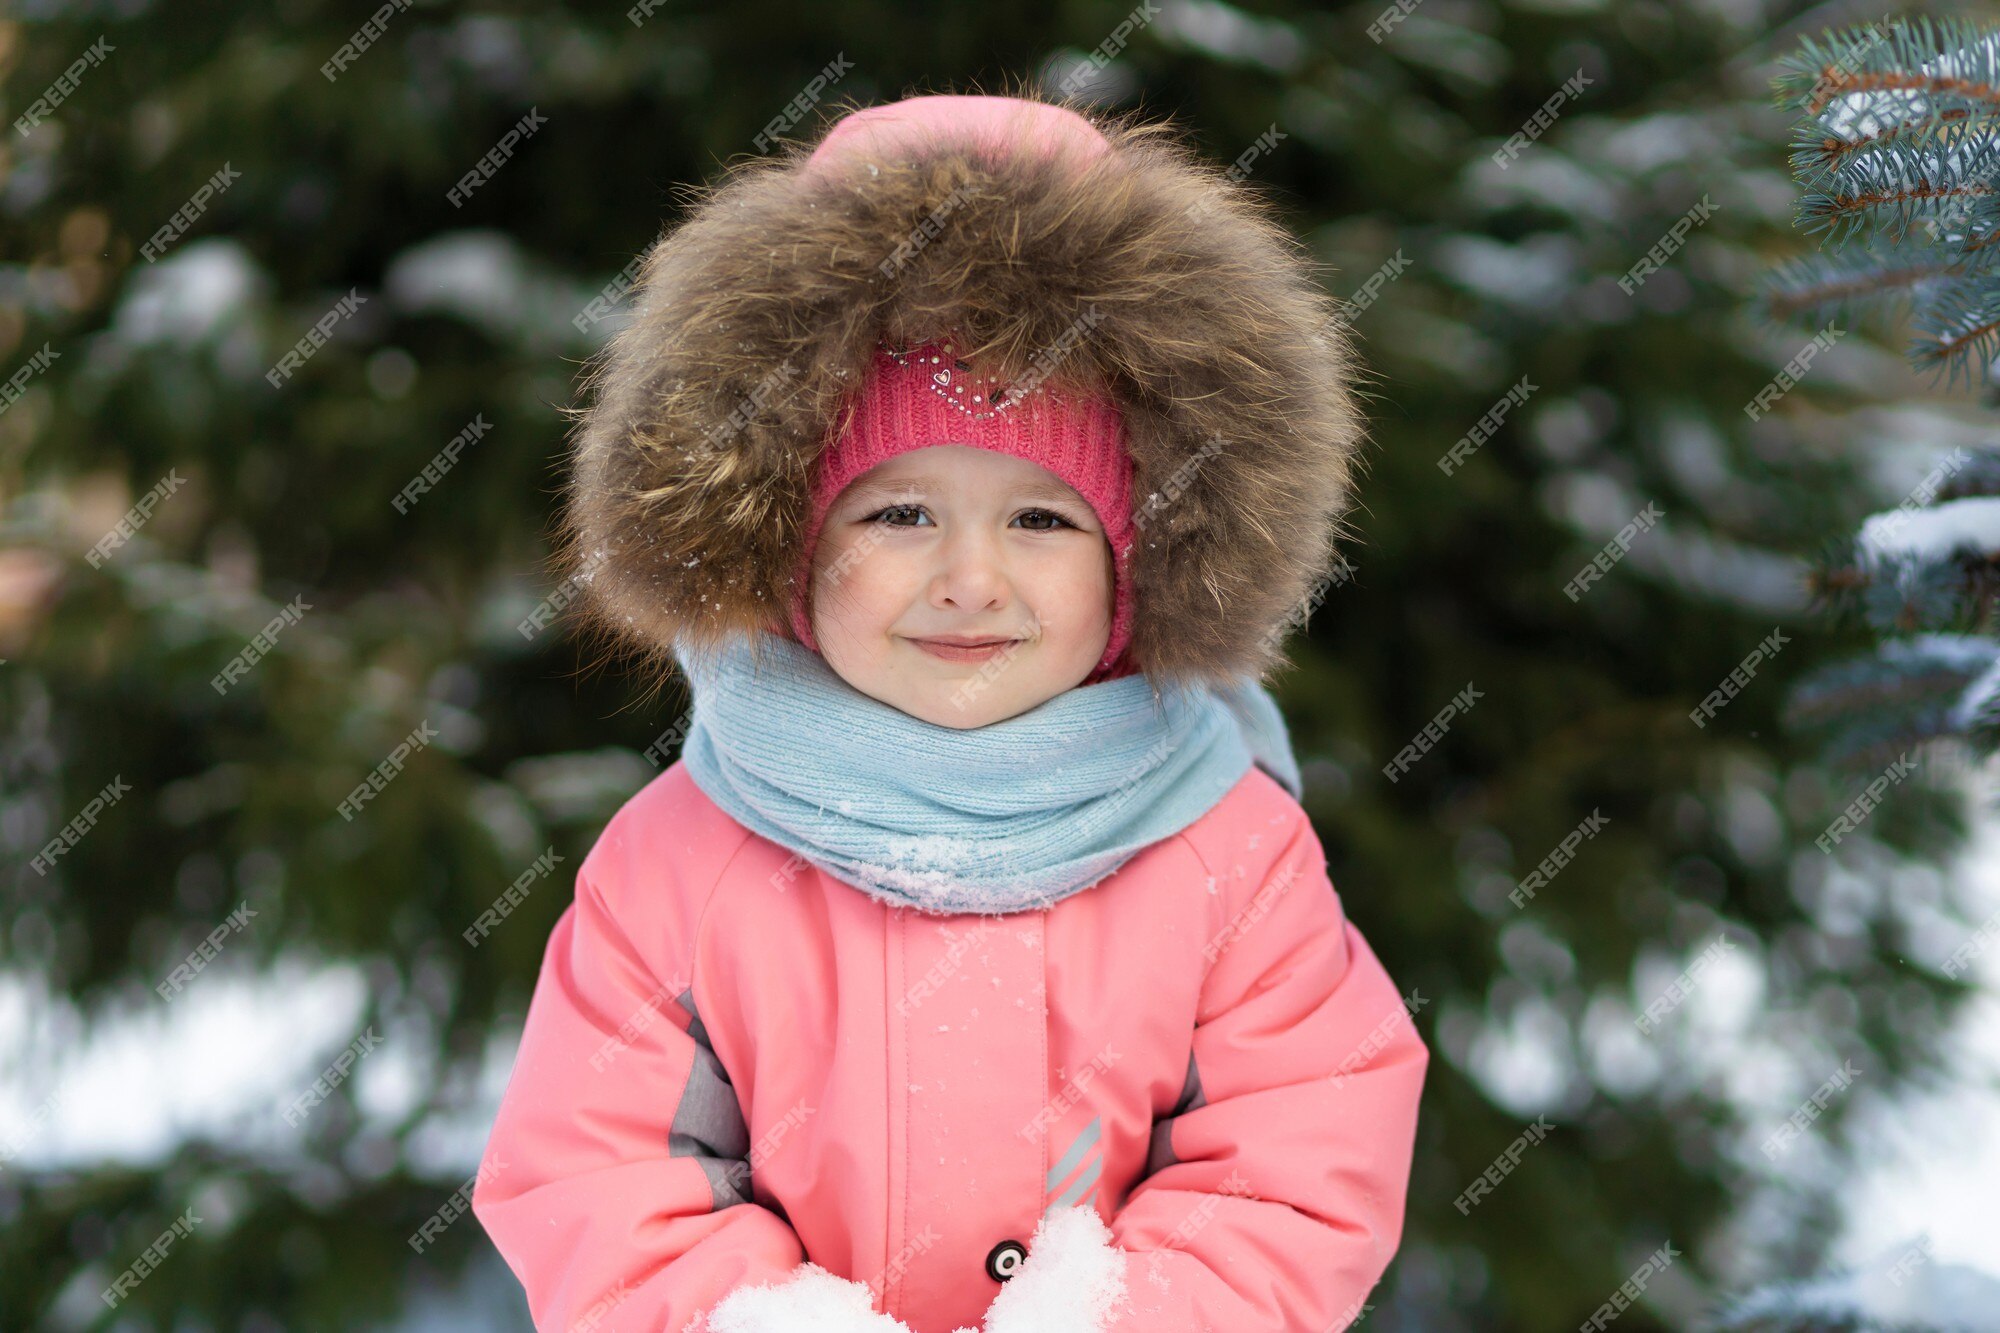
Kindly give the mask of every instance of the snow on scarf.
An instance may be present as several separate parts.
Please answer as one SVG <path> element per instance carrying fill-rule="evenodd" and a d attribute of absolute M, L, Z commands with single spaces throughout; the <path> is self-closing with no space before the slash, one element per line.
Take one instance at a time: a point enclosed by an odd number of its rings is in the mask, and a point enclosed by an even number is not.
<path fill-rule="evenodd" d="M 748 641 L 738 641 L 711 660 L 678 656 L 695 700 L 682 758 L 695 784 L 739 823 L 879 900 L 936 913 L 1002 913 L 1046 907 L 1103 879 L 1138 851 L 1189 826 L 1219 801 L 1256 762 L 1298 797 L 1300 776 L 1281 714 L 1262 684 L 1244 677 L 1221 689 L 1197 685 L 1166 690 L 1157 698 L 1146 676 L 1133 675 L 1073 688 L 1024 713 L 979 728 L 956 729 L 924 721 L 858 691 L 838 676 L 819 655 L 782 636 L 766 634 L 756 664 Z"/>

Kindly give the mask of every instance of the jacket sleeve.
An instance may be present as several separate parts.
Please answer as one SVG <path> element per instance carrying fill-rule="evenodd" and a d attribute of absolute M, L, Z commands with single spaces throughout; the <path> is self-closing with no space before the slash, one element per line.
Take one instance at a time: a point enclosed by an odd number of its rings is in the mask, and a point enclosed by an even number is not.
<path fill-rule="evenodd" d="M 477 1174 L 471 1208 L 521 1283 L 537 1330 L 666 1333 L 705 1327 L 710 1309 L 739 1285 L 779 1283 L 806 1275 L 803 1246 L 786 1219 L 750 1199 L 747 1129 L 740 1103 L 692 1005 L 693 911 L 663 909 L 664 885 L 649 882 L 626 909 L 627 924 L 616 917 L 592 870 L 613 886 L 632 876 L 629 856 L 600 857 L 595 850 L 577 875 L 575 898 L 551 931 L 514 1067 Z"/>
<path fill-rule="evenodd" d="M 1109 1225 L 1122 1251 L 1127 1301 L 1112 1309 L 1106 1333 L 1192 1333 L 1205 1328 L 1241 1333 L 1339 1330 L 1352 1324 L 1399 1246 L 1428 1050 L 1410 1021 L 1420 996 L 1408 1006 L 1344 910 L 1326 873 L 1324 853 L 1302 811 L 1266 878 L 1208 945 L 1211 956 L 1193 1031 L 1190 1079 L 1175 1116 L 1156 1125 L 1156 1163 Z"/>

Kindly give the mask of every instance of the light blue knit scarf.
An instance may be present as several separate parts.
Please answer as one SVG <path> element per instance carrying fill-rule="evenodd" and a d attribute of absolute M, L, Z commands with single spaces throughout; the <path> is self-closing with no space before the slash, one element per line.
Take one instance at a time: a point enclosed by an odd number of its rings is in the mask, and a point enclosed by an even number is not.
<path fill-rule="evenodd" d="M 921 720 L 860 692 L 840 678 L 819 655 L 780 635 L 764 634 L 759 663 L 743 640 L 710 659 L 679 656 L 695 699 L 682 759 L 695 784 L 739 823 L 883 902 L 938 913 L 1003 913 L 1046 907 L 1099 881 L 1141 849 L 1195 823 L 1257 762 L 1298 798 L 1302 786 L 1284 722 L 1268 691 L 1248 677 L 1219 690 L 1197 685 L 1161 691 L 1140 674 L 1076 687 L 1022 714 L 978 728 L 955 729 Z"/>

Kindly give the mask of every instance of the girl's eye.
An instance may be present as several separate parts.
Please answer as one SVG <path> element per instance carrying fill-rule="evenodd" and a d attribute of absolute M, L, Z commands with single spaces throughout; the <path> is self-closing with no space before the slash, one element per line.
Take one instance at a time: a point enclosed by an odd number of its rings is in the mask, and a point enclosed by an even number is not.
<path fill-rule="evenodd" d="M 891 504 L 886 508 L 880 508 L 868 516 L 868 522 L 886 522 L 893 528 L 909 528 L 917 525 L 912 522 L 896 522 L 889 514 L 917 514 L 921 517 L 924 510 L 920 504 Z M 1037 526 L 1032 521 L 1028 526 L 1029 532 L 1054 532 L 1060 526 L 1064 528 L 1074 528 L 1075 524 L 1051 508 L 1027 508 L 1019 514 L 1024 518 L 1050 518 L 1053 526 Z"/>

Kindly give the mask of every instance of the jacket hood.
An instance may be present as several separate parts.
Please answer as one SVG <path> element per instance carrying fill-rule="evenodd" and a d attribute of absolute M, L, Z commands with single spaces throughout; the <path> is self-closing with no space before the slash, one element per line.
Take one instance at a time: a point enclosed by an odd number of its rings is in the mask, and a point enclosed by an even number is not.
<path fill-rule="evenodd" d="M 664 667 L 678 653 L 713 654 L 736 636 L 781 632 L 808 521 L 813 473 L 877 347 L 954 338 L 970 367 L 999 379 L 1113 396 L 1134 462 L 1133 630 L 1126 660 L 1160 684 L 1261 676 L 1282 661 L 1281 640 L 1333 565 L 1364 427 L 1355 406 L 1350 336 L 1304 247 L 1227 168 L 1203 159 L 1166 123 L 1032 98 L 936 96 L 852 112 L 819 136 L 726 168 L 644 257 L 629 319 L 592 361 L 571 431 L 572 465 L 558 559 L 579 587 L 588 627 Z"/>

